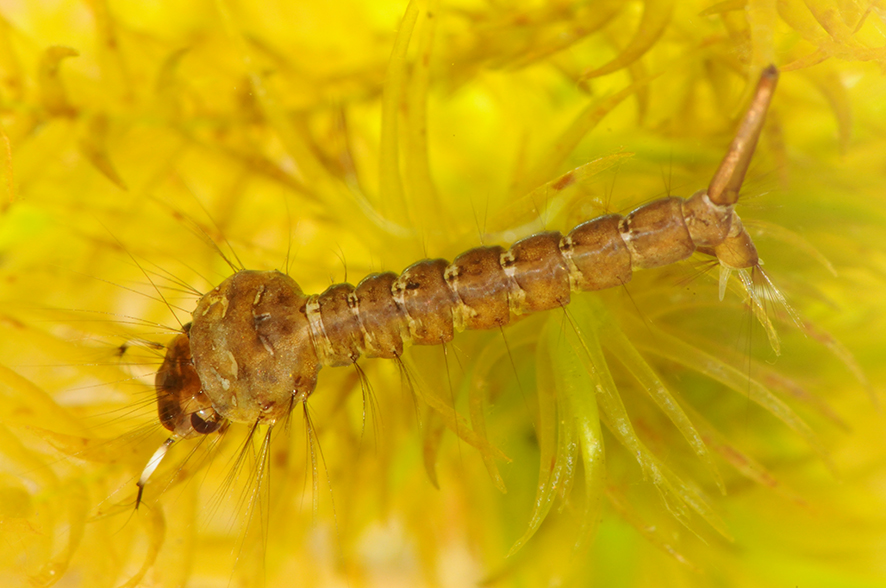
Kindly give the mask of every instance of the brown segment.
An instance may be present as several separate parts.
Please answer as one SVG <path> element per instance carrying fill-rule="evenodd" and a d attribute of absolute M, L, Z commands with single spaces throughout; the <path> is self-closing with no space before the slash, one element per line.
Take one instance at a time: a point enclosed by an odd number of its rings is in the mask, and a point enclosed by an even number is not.
<path fill-rule="evenodd" d="M 708 247 L 714 247 L 723 242 L 730 230 L 733 209 L 729 206 L 719 206 L 712 203 L 708 197 L 706 190 L 701 190 L 682 202 L 682 215 L 692 241 L 697 248 Z"/>
<path fill-rule="evenodd" d="M 362 326 L 364 339 L 363 352 L 368 357 L 395 358 L 402 355 L 404 345 L 401 330 L 406 318 L 402 310 L 393 299 L 392 292 L 393 285 L 398 276 L 392 272 L 372 274 L 363 279 L 355 289 L 359 319 Z"/>
<path fill-rule="evenodd" d="M 729 236 L 720 244 L 713 248 L 714 253 L 722 265 L 734 269 L 743 269 L 758 266 L 759 258 L 755 245 L 737 215 L 733 214 Z"/>
<path fill-rule="evenodd" d="M 488 329 L 502 327 L 510 322 L 510 311 L 508 301 L 509 279 L 501 265 L 501 257 L 505 250 L 502 246 L 491 246 L 472 249 L 458 256 L 447 269 L 445 276 L 451 288 L 454 289 L 464 306 L 456 315 L 458 329 Z"/>
<path fill-rule="evenodd" d="M 570 300 L 570 286 L 568 265 L 561 252 L 560 247 L 562 236 L 559 232 L 542 232 L 523 239 L 514 244 L 503 258 L 505 269 L 512 268 L 513 272 L 512 276 L 521 291 L 519 295 L 511 298 L 512 311 L 516 314 L 546 310 L 566 305 Z"/>
<path fill-rule="evenodd" d="M 606 215 L 579 225 L 571 231 L 565 241 L 569 259 L 578 271 L 572 273 L 575 284 L 574 288 L 578 290 L 598 290 L 622 285 L 630 281 L 632 274 L 631 255 L 620 234 L 619 227 L 623 218 L 619 215 Z"/>
<path fill-rule="evenodd" d="M 636 269 L 646 269 L 664 266 L 687 258 L 696 250 L 683 218 L 682 208 L 683 198 L 671 197 L 654 201 L 633 211 L 626 216 L 621 227 L 622 237 L 630 250 L 632 267 Z"/>
<path fill-rule="evenodd" d="M 420 261 L 408 267 L 393 284 L 392 290 L 395 300 L 402 306 L 406 313 L 409 332 L 414 343 L 421 345 L 439 344 L 451 341 L 454 336 L 453 312 L 458 303 L 458 299 L 443 277 L 449 262 L 442 259 Z"/>
<path fill-rule="evenodd" d="M 323 328 L 328 342 L 329 355 L 325 360 L 324 365 L 336 366 L 347 365 L 355 362 L 359 357 L 359 351 L 363 344 L 363 339 L 358 318 L 351 305 L 356 303 L 356 299 L 352 296 L 355 291 L 354 286 L 346 283 L 332 285 L 318 297 L 319 306 Z"/>

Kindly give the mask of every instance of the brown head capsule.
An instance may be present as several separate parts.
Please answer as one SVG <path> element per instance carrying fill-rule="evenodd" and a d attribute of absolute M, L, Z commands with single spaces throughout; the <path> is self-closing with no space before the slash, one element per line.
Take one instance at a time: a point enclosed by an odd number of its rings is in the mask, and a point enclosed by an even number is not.
<path fill-rule="evenodd" d="M 195 370 L 191 355 L 189 337 L 190 323 L 184 326 L 184 332 L 176 337 L 169 346 L 163 362 L 155 377 L 159 417 L 161 424 L 178 438 L 190 438 L 217 431 L 223 419 L 214 409 L 210 400 L 203 392 L 200 380 Z"/>
<path fill-rule="evenodd" d="M 157 397 L 159 419 L 161 424 L 173 434 L 154 454 L 146 465 L 137 483 L 138 489 L 136 508 L 140 504 L 145 484 L 156 469 L 175 440 L 192 438 L 218 431 L 225 423 L 224 419 L 214 408 L 208 396 L 204 393 L 202 384 L 196 372 L 191 354 L 189 335 L 191 323 L 183 326 L 183 332 L 175 337 L 169 345 L 163 362 L 155 377 L 155 386 Z"/>

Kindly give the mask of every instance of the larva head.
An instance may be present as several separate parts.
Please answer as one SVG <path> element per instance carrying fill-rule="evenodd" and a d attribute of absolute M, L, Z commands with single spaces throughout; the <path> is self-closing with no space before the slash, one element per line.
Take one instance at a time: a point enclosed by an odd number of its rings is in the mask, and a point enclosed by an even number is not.
<path fill-rule="evenodd" d="M 169 346 L 162 365 L 155 378 L 159 417 L 161 424 L 178 438 L 190 438 L 215 432 L 221 426 L 223 419 L 214 409 L 208 397 L 203 393 L 201 384 L 193 365 L 188 334 L 190 325 L 186 325 L 183 333 L 177 336 Z"/>
<path fill-rule="evenodd" d="M 251 423 L 272 423 L 286 416 L 296 402 L 306 399 L 315 387 L 319 363 L 311 337 L 309 323 L 305 313 L 307 298 L 294 280 L 279 272 L 239 271 L 201 298 L 194 313 L 190 334 L 190 353 L 204 393 L 210 400 L 215 411 L 229 421 Z"/>
<path fill-rule="evenodd" d="M 159 418 L 162 425 L 172 432 L 172 436 L 159 447 L 145 466 L 137 482 L 138 490 L 136 501 L 136 509 L 141 502 L 145 486 L 173 443 L 179 439 L 187 439 L 209 434 L 219 430 L 227 421 L 215 410 L 209 398 L 204 393 L 191 356 L 189 333 L 191 325 L 186 324 L 181 334 L 177 335 L 169 345 L 163 362 L 155 377 L 155 386 L 157 395 Z"/>

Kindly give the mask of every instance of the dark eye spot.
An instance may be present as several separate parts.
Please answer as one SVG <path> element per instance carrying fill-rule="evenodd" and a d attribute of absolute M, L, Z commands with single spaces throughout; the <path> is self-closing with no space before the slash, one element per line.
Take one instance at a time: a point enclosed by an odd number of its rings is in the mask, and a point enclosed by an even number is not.
<path fill-rule="evenodd" d="M 221 426 L 222 420 L 220 416 L 212 409 L 205 409 L 191 415 L 190 421 L 193 428 L 197 433 L 206 435 L 215 432 Z M 201 415 L 202 412 L 208 418 L 204 419 Z"/>

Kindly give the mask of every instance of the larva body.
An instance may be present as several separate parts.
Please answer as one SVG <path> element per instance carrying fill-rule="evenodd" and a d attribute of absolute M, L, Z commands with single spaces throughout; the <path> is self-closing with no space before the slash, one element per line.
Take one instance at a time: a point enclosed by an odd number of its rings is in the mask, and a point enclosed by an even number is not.
<path fill-rule="evenodd" d="M 566 237 L 557 232 L 541 232 L 519 241 L 506 250 L 499 246 L 474 248 L 460 255 L 451 263 L 441 259 L 418 261 L 398 275 L 390 272 L 370 275 L 357 285 L 335 284 L 319 295 L 305 295 L 295 281 L 280 272 L 239 271 L 198 301 L 189 334 L 190 350 L 202 390 L 222 418 L 235 422 L 274 422 L 286 416 L 294 403 L 306 399 L 314 390 L 320 368 L 353 364 L 361 357 L 397 358 L 409 344 L 428 345 L 447 343 L 461 330 L 502 328 L 521 315 L 567 306 L 572 291 L 598 290 L 627 284 L 634 270 L 660 267 L 688 258 L 698 247 L 715 248 L 731 238 L 741 245 L 728 248 L 739 269 L 757 264 L 757 253 L 731 207 L 714 205 L 703 191 L 686 200 L 675 197 L 659 199 L 624 216 L 610 214 L 578 225 Z M 728 237 L 732 225 L 738 226 L 737 236 Z M 194 422 L 205 420 L 199 411 Z M 207 407 L 195 402 L 198 411 Z"/>
<path fill-rule="evenodd" d="M 462 330 L 502 328 L 521 315 L 567 306 L 572 292 L 598 290 L 625 285 L 635 270 L 654 268 L 676 263 L 699 251 L 715 256 L 722 267 L 732 270 L 757 267 L 758 254 L 734 207 L 777 81 L 778 71 L 772 66 L 763 72 L 751 105 L 710 186 L 687 199 L 669 196 L 646 204 L 625 215 L 609 214 L 577 225 L 566 237 L 557 232 L 542 232 L 520 240 L 506 250 L 500 246 L 479 247 L 458 255 L 452 263 L 442 259 L 421 260 L 397 275 L 391 272 L 369 275 L 357 285 L 335 284 L 319 295 L 306 295 L 292 278 L 277 271 L 238 271 L 200 299 L 189 327 L 172 342 L 156 379 L 160 422 L 174 434 L 150 462 L 138 483 L 141 489 L 172 441 L 216 432 L 227 421 L 271 425 L 287 416 L 296 404 L 305 401 L 315 389 L 320 368 L 354 364 L 360 357 L 399 358 L 406 346 L 446 344 Z"/>
<path fill-rule="evenodd" d="M 0 160 L 3 360 L 0 369 L 1 586 L 291 586 L 653 585 L 818 583 L 882 585 L 884 423 L 857 373 L 882 388 L 884 211 L 886 138 L 876 97 L 886 91 L 876 58 L 884 43 L 876 5 L 830 0 L 768 4 L 641 2 L 372 2 L 47 3 L 3 3 L 0 27 Z M 568 290 L 569 304 L 534 313 L 490 295 L 495 266 L 482 266 L 471 291 L 463 273 L 455 285 L 474 310 L 507 318 L 506 326 L 469 330 L 456 307 L 451 343 L 405 347 L 396 359 L 368 358 L 385 341 L 367 340 L 360 325 L 381 336 L 387 316 L 361 297 L 359 318 L 339 307 L 316 307 L 325 338 L 341 345 L 344 366 L 318 361 L 316 389 L 303 402 L 289 392 L 285 417 L 234 424 L 204 389 L 190 345 L 196 304 L 239 270 L 281 270 L 317 303 L 337 283 L 340 305 L 371 272 L 397 272 L 427 258 L 455 260 L 479 245 L 503 247 L 544 230 L 563 233 L 614 211 L 622 216 L 671 192 L 686 199 L 709 184 L 769 58 L 785 70 L 736 209 L 775 284 L 756 268 L 728 273 L 727 250 L 701 246 L 685 261 L 644 271 L 630 263 L 630 282 L 595 291 Z M 389 284 L 376 279 L 378 303 L 397 303 Z M 144 468 L 159 446 L 167 463 Z M 306 356 L 332 352 L 311 340 Z"/>

